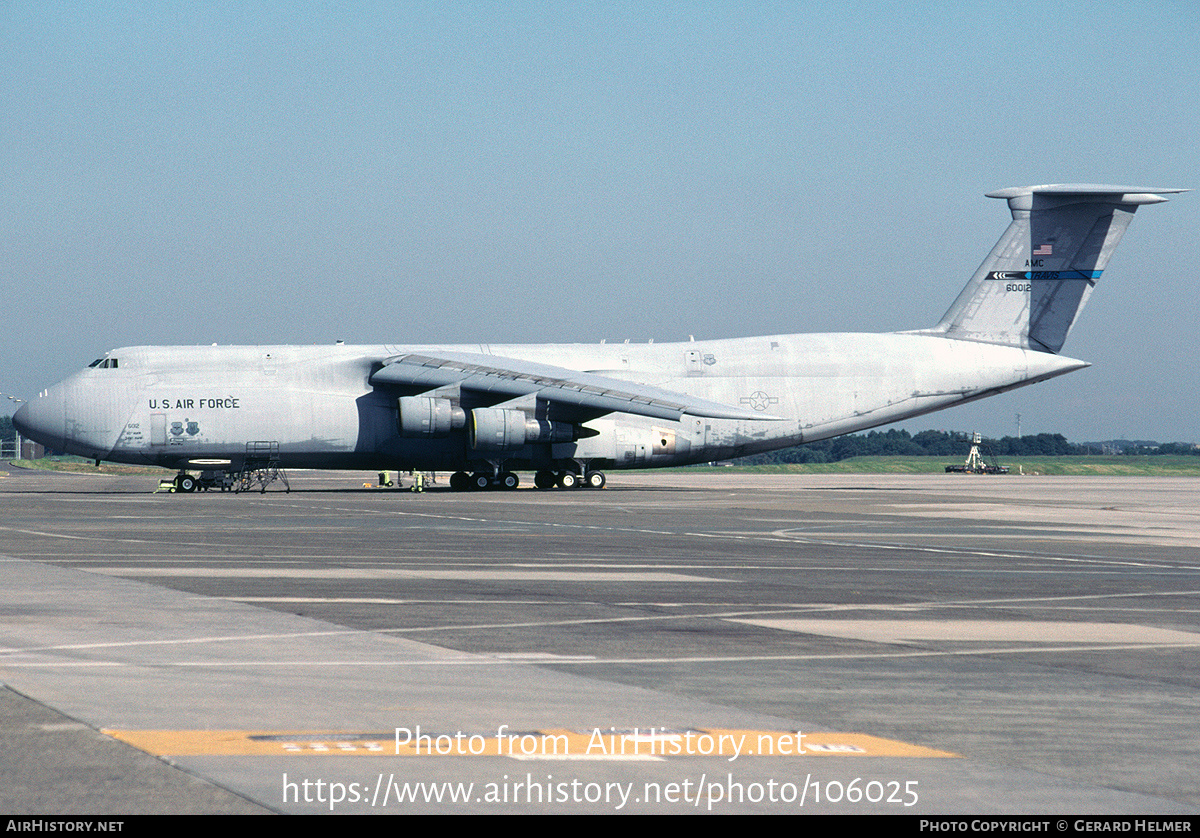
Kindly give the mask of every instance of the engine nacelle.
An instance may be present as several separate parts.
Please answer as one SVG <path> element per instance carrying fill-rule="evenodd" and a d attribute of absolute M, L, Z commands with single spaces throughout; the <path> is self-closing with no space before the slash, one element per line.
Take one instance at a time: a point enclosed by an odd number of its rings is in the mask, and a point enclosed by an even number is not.
<path fill-rule="evenodd" d="M 553 443 L 574 441 L 579 435 L 579 427 L 568 423 L 557 423 L 531 418 L 525 411 L 499 408 L 477 408 L 471 411 L 470 432 L 470 446 L 473 450 L 496 452 L 518 448 L 529 443 Z"/>
<path fill-rule="evenodd" d="M 526 425 L 526 442 L 551 443 L 571 442 L 577 440 L 583 433 L 585 429 L 569 423 L 557 422 L 527 418 Z"/>
<path fill-rule="evenodd" d="M 498 408 L 476 408 L 471 411 L 470 434 L 470 448 L 480 451 L 497 451 L 522 447 L 526 442 L 526 426 L 527 416 L 523 411 Z"/>
<path fill-rule="evenodd" d="M 401 436 L 408 437 L 437 437 L 448 436 L 452 431 L 463 428 L 466 423 L 466 416 L 463 408 L 455 406 L 449 399 L 421 397 L 400 397 L 398 401 L 399 411 L 398 425 Z"/>

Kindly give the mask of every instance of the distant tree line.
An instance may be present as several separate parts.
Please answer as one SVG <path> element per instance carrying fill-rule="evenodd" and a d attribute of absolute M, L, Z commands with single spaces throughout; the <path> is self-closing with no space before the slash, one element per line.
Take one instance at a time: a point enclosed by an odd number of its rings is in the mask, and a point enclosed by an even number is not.
<path fill-rule="evenodd" d="M 737 462 L 745 464 L 826 463 L 862 456 L 931 456 L 964 458 L 970 447 L 971 434 L 966 432 L 926 430 L 913 435 L 904 430 L 890 429 L 827 439 L 773 452 L 740 458 Z M 1200 448 L 1188 443 L 1170 443 L 1160 444 L 1144 441 L 1135 442 L 1123 440 L 1100 443 L 1071 443 L 1061 434 L 1040 433 L 1018 437 L 1007 436 L 997 440 L 985 438 L 984 443 L 997 458 L 1032 456 L 1068 456 L 1106 453 L 1135 454 L 1177 454 L 1200 455 Z"/>
<path fill-rule="evenodd" d="M 15 439 L 15 430 L 13 425 L 11 416 L 0 416 L 0 440 L 10 442 Z"/>
<path fill-rule="evenodd" d="M 1190 443 L 1172 442 L 1174 443 L 1145 443 L 1133 444 L 1123 447 L 1119 447 L 1120 453 L 1127 454 L 1155 454 L 1162 455 L 1173 454 L 1200 455 L 1200 446 Z"/>

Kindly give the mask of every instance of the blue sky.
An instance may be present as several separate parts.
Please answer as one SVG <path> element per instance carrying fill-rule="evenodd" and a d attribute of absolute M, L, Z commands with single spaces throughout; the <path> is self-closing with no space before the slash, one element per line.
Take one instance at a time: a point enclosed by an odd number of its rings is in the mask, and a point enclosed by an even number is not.
<path fill-rule="evenodd" d="M 1199 12 L 1190 3 L 929 3 L 680 3 L 657 8 L 621 3 L 270 4 L 0 4 L 0 289 L 7 306 L 0 391 L 27 397 L 117 345 L 168 343 L 570 342 L 666 340 L 812 331 L 892 331 L 935 324 L 1008 223 L 1007 207 L 982 193 L 1005 186 L 1077 181 L 1197 188 Z M 1076 440 L 1123 437 L 1200 441 L 1197 363 L 1200 194 L 1141 209 L 1063 352 L 1093 365 L 1092 369 L 905 425 L 1012 433 L 1019 411 L 1024 433 L 1061 432 Z"/>

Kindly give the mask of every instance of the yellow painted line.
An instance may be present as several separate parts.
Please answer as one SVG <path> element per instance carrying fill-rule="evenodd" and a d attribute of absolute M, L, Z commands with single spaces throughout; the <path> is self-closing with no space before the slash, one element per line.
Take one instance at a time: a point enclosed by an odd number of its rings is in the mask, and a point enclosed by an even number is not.
<path fill-rule="evenodd" d="M 776 731 L 729 729 L 595 728 L 589 731 L 554 729 L 479 733 L 426 731 L 418 729 L 376 733 L 320 731 L 171 730 L 103 730 L 105 734 L 156 756 L 228 755 L 233 756 L 502 756 L 520 759 L 663 759 L 700 756 L 745 758 L 755 756 L 860 756 L 926 758 L 954 758 L 957 754 L 859 733 Z"/>

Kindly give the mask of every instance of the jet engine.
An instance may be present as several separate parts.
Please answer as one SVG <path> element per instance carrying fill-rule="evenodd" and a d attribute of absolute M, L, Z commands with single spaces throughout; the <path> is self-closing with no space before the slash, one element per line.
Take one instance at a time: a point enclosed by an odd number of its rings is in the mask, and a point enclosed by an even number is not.
<path fill-rule="evenodd" d="M 579 429 L 573 424 L 534 419 L 521 410 L 498 408 L 476 408 L 471 411 L 469 424 L 470 446 L 473 450 L 495 452 L 518 448 L 529 443 L 550 443 L 569 442 L 579 438 Z"/>
<path fill-rule="evenodd" d="M 466 415 L 462 408 L 454 405 L 449 399 L 422 397 L 399 397 L 399 431 L 402 437 L 447 437 L 452 431 L 463 428 L 466 423 Z"/>

